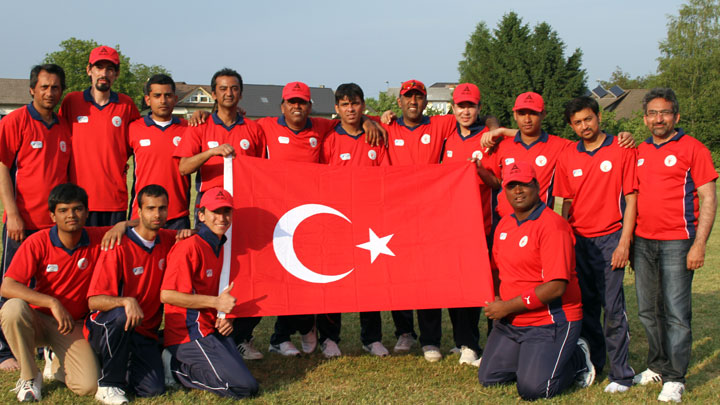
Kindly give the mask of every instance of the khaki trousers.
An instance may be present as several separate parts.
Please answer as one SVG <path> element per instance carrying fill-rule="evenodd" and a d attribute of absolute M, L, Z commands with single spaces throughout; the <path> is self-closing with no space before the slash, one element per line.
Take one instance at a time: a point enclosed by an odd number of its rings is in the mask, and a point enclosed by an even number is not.
<path fill-rule="evenodd" d="M 35 360 L 36 348 L 40 346 L 49 346 L 54 352 L 53 370 L 57 379 L 63 380 L 69 389 L 79 395 L 94 395 L 97 389 L 97 381 L 99 377 L 99 365 L 94 353 L 83 335 L 83 320 L 76 321 L 73 331 L 67 335 L 63 335 L 58 332 L 58 323 L 53 317 L 37 311 L 30 307 L 25 300 L 14 298 L 7 301 L 0 310 L 0 324 L 13 354 L 19 363 L 21 372 L 20 377 L 24 380 L 35 379 L 39 372 Z"/>

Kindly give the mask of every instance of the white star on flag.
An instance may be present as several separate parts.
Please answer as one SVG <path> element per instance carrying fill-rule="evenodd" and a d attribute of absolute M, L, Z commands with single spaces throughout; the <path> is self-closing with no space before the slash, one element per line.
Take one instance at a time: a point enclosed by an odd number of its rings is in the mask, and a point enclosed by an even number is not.
<path fill-rule="evenodd" d="M 369 237 L 371 239 L 367 242 L 356 246 L 371 252 L 371 263 L 373 263 L 380 254 L 384 254 L 392 256 L 395 256 L 393 252 L 387 247 L 387 244 L 394 235 L 393 234 L 380 238 L 374 233 L 372 229 L 369 229 Z"/>

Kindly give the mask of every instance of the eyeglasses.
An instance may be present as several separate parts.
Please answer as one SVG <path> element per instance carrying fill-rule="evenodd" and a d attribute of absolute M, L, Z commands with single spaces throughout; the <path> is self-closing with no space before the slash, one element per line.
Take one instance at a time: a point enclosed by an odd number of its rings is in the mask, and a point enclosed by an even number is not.
<path fill-rule="evenodd" d="M 653 110 L 649 110 L 644 114 L 648 117 L 653 118 L 659 115 L 663 116 L 668 117 L 674 116 L 676 114 L 671 110 L 663 110 L 659 111 Z"/>
<path fill-rule="evenodd" d="M 402 86 L 402 90 L 418 89 L 419 90 L 424 91 L 426 90 L 424 85 L 415 81 L 410 81 L 406 83 Z"/>

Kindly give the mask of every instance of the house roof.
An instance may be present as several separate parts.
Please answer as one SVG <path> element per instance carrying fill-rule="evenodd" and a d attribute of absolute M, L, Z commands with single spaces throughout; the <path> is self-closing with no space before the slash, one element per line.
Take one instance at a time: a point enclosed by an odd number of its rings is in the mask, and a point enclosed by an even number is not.
<path fill-rule="evenodd" d="M 616 98 L 610 98 L 606 97 L 597 100 L 602 109 L 606 111 L 614 111 L 616 119 L 628 119 L 632 118 L 634 113 L 638 111 L 642 111 L 642 100 L 649 90 L 645 89 L 628 89 L 620 96 Z"/>
<path fill-rule="evenodd" d="M 13 104 L 24 105 L 30 102 L 32 98 L 29 93 L 29 79 L 14 79 L 0 78 L 0 104 Z"/>

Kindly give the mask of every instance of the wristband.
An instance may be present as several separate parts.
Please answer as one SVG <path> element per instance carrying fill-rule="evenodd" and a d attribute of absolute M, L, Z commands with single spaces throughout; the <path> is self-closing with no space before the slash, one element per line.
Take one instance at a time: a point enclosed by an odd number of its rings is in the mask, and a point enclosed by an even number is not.
<path fill-rule="evenodd" d="M 529 310 L 533 310 L 541 308 L 545 306 L 539 299 L 535 293 L 535 288 L 530 288 L 530 289 L 521 294 L 521 298 L 525 307 Z"/>

